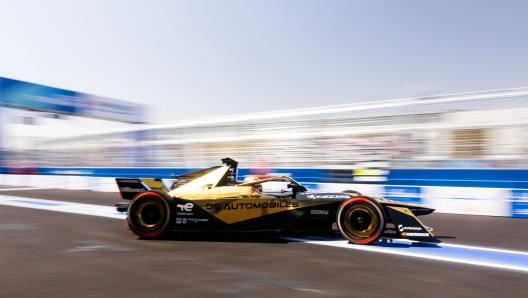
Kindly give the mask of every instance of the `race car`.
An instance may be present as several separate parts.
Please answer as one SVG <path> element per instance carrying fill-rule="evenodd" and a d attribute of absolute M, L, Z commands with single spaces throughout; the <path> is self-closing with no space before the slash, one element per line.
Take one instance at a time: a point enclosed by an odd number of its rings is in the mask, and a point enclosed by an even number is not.
<path fill-rule="evenodd" d="M 216 232 L 221 233 L 252 232 L 292 234 L 299 233 L 305 234 L 338 231 L 353 244 L 371 244 L 381 237 L 402 238 L 418 241 L 436 243 L 441 242 L 432 234 L 432 229 L 424 225 L 417 217 L 432 213 L 435 209 L 374 197 L 366 196 L 351 190 L 333 193 L 309 191 L 291 177 L 279 176 L 262 179 L 255 177 L 246 177 L 241 183 L 237 181 L 237 161 L 225 157 L 222 165 L 177 176 L 172 179 L 144 178 L 116 178 L 121 196 L 126 202 L 116 204 L 119 212 L 127 212 L 126 226 L 142 238 L 157 238 L 169 232 Z"/>

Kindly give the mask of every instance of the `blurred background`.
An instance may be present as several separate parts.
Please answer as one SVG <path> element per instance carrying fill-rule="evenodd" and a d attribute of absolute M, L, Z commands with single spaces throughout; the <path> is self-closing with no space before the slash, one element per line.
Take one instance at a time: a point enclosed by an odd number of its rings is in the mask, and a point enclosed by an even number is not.
<path fill-rule="evenodd" d="M 173 297 L 176 292 L 195 297 L 313 297 L 317 296 L 414 297 L 418 291 L 425 297 L 524 297 L 528 291 L 525 274 L 528 269 L 526 229 L 528 213 L 528 0 L 431 0 L 331 0 L 75 0 L 0 0 L 0 253 L 1 296 L 105 297 L 142 296 Z M 309 191 L 336 192 L 348 190 L 436 209 L 424 221 L 444 243 L 437 247 L 381 241 L 373 250 L 406 255 L 402 257 L 355 250 L 340 239 L 321 246 L 259 236 L 255 239 L 231 239 L 221 234 L 218 239 L 174 237 L 176 241 L 139 241 L 126 230 L 113 204 L 120 200 L 115 177 L 156 177 L 173 183 L 172 176 L 217 165 L 227 156 L 239 162 L 238 181 L 248 176 L 287 175 L 302 183 Z M 331 243 L 342 243 L 341 248 L 325 246 Z"/>
<path fill-rule="evenodd" d="M 2 115 L 3 137 L 2 163 L 8 172 L 37 172 L 38 168 L 67 167 L 148 167 L 197 168 L 217 165 L 221 159 L 228 156 L 236 159 L 242 166 L 271 172 L 276 168 L 309 168 L 326 169 L 331 178 L 348 178 L 368 182 L 368 176 L 385 176 L 389 169 L 428 168 L 464 168 L 469 169 L 526 168 L 528 164 L 528 123 L 525 116 L 528 110 L 528 88 L 522 88 L 420 97 L 254 113 L 182 120 L 163 124 L 144 123 L 146 106 L 129 102 L 110 99 L 4 78 L 0 82 L 3 105 Z"/>
<path fill-rule="evenodd" d="M 108 176 L 153 173 L 169 177 L 169 170 L 149 172 L 144 169 L 173 169 L 173 173 L 216 165 L 227 156 L 239 161 L 241 168 L 255 174 L 288 173 L 304 182 L 375 183 L 427 186 L 526 187 L 528 160 L 526 112 L 528 108 L 528 42 L 522 37 L 528 22 L 523 13 L 528 5 L 521 1 L 504 4 L 492 2 L 468 1 L 445 4 L 405 1 L 401 3 L 337 1 L 329 4 L 313 1 L 207 1 L 199 3 L 179 1 L 101 1 L 71 2 L 55 0 L 43 4 L 30 1 L 0 2 L 0 35 L 5 46 L 0 48 L 0 172 L 12 174 L 50 174 L 63 173 Z"/>

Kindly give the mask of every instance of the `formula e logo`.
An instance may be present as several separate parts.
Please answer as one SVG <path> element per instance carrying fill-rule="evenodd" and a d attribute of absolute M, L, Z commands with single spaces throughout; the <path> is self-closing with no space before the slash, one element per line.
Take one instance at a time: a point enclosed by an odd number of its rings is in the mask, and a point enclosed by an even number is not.
<path fill-rule="evenodd" d="M 177 204 L 177 206 L 183 213 L 183 211 L 188 212 L 192 211 L 193 205 L 194 207 L 193 203 L 188 203 L 184 205 L 181 204 Z"/>

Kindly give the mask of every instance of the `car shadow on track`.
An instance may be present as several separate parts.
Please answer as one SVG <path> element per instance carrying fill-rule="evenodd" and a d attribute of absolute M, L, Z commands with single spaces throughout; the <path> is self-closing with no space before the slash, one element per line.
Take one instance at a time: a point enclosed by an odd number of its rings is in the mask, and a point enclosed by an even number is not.
<path fill-rule="evenodd" d="M 197 242 L 215 242 L 238 243 L 260 243 L 287 244 L 292 242 L 329 241 L 327 242 L 342 241 L 346 240 L 340 234 L 334 233 L 325 233 L 317 235 L 312 234 L 308 235 L 289 233 L 274 234 L 236 233 L 184 233 L 172 232 L 160 238 L 154 239 L 150 239 L 138 238 L 138 240 L 157 241 L 174 241 Z M 382 247 L 404 248 L 421 247 L 440 248 L 437 243 L 417 242 L 411 242 L 407 240 L 399 241 L 402 239 L 390 238 L 380 238 L 380 240 L 369 245 L 371 246 Z M 456 237 L 450 236 L 437 236 L 437 238 L 452 239 L 456 239 Z"/>
<path fill-rule="evenodd" d="M 303 238 L 303 234 L 282 233 L 278 234 L 260 233 L 208 233 L 204 232 L 200 233 L 181 233 L 173 232 L 156 239 L 148 239 L 138 238 L 138 240 L 159 241 L 188 241 L 211 242 L 228 242 L 251 243 L 266 243 L 285 244 L 296 241 L 287 239 L 290 238 Z M 318 235 L 310 234 L 310 236 L 319 236 L 329 240 L 343 240 L 342 236 L 331 233 L 325 233 Z"/>
<path fill-rule="evenodd" d="M 451 236 L 435 236 L 436 238 L 443 239 L 457 239 L 457 237 Z"/>
<path fill-rule="evenodd" d="M 148 239 L 138 238 L 138 240 L 159 241 L 181 241 L 204 242 L 228 242 L 251 243 L 267 243 L 286 244 L 291 242 L 276 236 L 262 235 L 246 235 L 218 234 L 210 234 L 206 233 L 194 234 L 180 234 L 172 233 L 157 239 Z"/>

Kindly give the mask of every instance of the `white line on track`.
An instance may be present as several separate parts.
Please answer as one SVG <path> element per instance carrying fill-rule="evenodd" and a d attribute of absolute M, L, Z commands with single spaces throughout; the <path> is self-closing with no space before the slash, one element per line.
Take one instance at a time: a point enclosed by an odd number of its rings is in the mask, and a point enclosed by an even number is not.
<path fill-rule="evenodd" d="M 513 251 L 481 247 L 449 244 L 429 245 L 413 246 L 420 243 L 407 240 L 394 239 L 392 243 L 368 245 L 354 245 L 345 240 L 331 241 L 312 240 L 303 238 L 293 238 L 289 237 L 288 240 L 299 242 L 350 249 L 397 255 L 427 259 L 457 263 L 490 267 L 528 272 L 528 252 Z"/>
<path fill-rule="evenodd" d="M 5 189 L 0 189 L 0 193 L 2 191 L 12 191 L 29 190 L 41 190 L 52 189 L 50 188 L 7 188 Z"/>
<path fill-rule="evenodd" d="M 395 239 L 391 241 L 381 241 L 372 245 L 354 245 L 345 240 L 341 240 L 318 238 L 293 238 L 289 237 L 288 240 L 303 243 L 366 251 L 411 257 L 464 264 L 490 267 L 494 268 L 507 269 L 528 272 L 528 252 L 506 250 L 473 246 L 450 244 L 443 243 L 436 245 L 419 243 L 407 240 Z M 120 219 L 124 219 L 127 214 L 117 212 L 115 207 L 50 200 L 0 195 L 0 205 L 4 205 L 45 210 L 79 214 Z"/>
<path fill-rule="evenodd" d="M 51 200 L 46 200 L 30 198 L 10 196 L 0 195 L 0 205 L 4 205 L 28 208 L 71 213 L 88 215 L 121 219 L 126 218 L 126 214 L 118 212 L 115 207 L 89 204 L 76 203 Z"/>
<path fill-rule="evenodd" d="M 528 252 L 517 251 L 513 250 L 508 250 L 492 248 L 488 248 L 471 246 L 454 244 L 442 243 L 441 246 L 444 247 L 454 247 L 471 249 L 480 250 L 490 251 L 504 253 L 512 254 L 516 254 L 527 255 L 528 257 Z"/>

